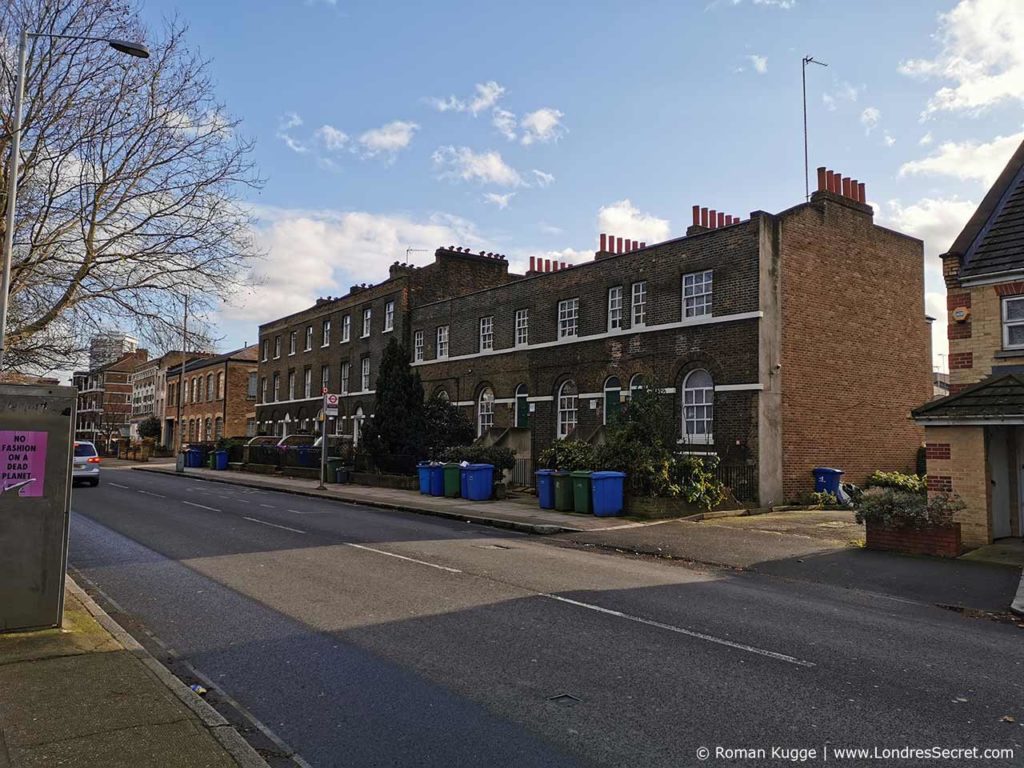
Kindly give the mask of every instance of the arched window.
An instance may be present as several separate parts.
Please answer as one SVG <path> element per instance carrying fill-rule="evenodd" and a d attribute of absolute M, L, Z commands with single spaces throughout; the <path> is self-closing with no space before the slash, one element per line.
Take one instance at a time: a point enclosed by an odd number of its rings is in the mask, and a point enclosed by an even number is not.
<path fill-rule="evenodd" d="M 477 418 L 477 431 L 478 437 L 483 435 L 486 431 L 492 427 L 494 423 L 494 392 L 489 387 L 482 390 L 478 401 Z"/>
<path fill-rule="evenodd" d="M 212 418 L 206 417 L 205 422 L 204 441 L 209 441 L 213 440 Z"/>
<path fill-rule="evenodd" d="M 214 439 L 218 440 L 223 437 L 223 427 L 224 425 L 222 417 L 216 417 L 214 424 Z"/>
<path fill-rule="evenodd" d="M 575 429 L 577 422 L 578 389 L 572 380 L 567 380 L 561 386 L 558 393 L 557 406 L 557 439 L 564 439 Z"/>
<path fill-rule="evenodd" d="M 644 376 L 638 373 L 633 375 L 630 380 L 629 385 L 630 395 L 644 387 Z"/>
<path fill-rule="evenodd" d="M 606 426 L 617 419 L 621 411 L 621 385 L 618 377 L 612 376 L 605 381 L 604 388 L 604 405 L 603 422 Z"/>
<path fill-rule="evenodd" d="M 205 400 L 210 401 L 214 399 L 213 382 L 214 381 L 213 374 L 207 374 L 206 379 L 206 395 Z"/>
<path fill-rule="evenodd" d="M 713 443 L 713 410 L 714 388 L 712 377 L 706 370 L 696 369 L 687 374 L 683 383 L 683 437 L 687 442 L 708 444 Z"/>
<path fill-rule="evenodd" d="M 435 396 L 440 400 L 446 402 L 450 401 L 449 395 L 446 389 L 440 388 L 435 392 Z"/>
<path fill-rule="evenodd" d="M 528 389 L 526 384 L 521 384 L 516 387 L 515 394 L 515 401 L 516 405 L 515 414 L 515 426 L 518 428 L 529 428 L 529 412 Z"/>
<path fill-rule="evenodd" d="M 216 399 L 220 400 L 224 398 L 223 377 L 223 373 L 219 371 L 216 375 Z"/>

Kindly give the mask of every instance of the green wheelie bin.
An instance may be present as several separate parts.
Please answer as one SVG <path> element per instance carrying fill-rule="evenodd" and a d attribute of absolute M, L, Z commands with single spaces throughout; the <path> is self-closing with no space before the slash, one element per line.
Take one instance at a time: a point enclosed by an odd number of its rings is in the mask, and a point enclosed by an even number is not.
<path fill-rule="evenodd" d="M 555 506 L 556 511 L 562 511 L 566 512 L 573 511 L 574 507 L 572 481 L 570 473 L 566 471 L 557 471 L 553 474 L 554 484 Z"/>
<path fill-rule="evenodd" d="M 591 471 L 572 471 L 571 475 L 573 494 L 574 512 L 582 514 L 593 514 L 593 508 L 591 486 Z"/>
<path fill-rule="evenodd" d="M 443 465 L 444 479 L 444 496 L 450 498 L 456 498 L 460 496 L 461 472 L 461 468 L 460 463 L 450 462 Z"/>

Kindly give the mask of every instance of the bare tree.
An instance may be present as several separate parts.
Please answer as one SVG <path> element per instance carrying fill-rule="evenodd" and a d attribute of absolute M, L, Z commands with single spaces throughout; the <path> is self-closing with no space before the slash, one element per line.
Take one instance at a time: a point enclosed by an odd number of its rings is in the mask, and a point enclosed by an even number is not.
<path fill-rule="evenodd" d="M 236 195 L 242 188 L 259 185 L 250 158 L 252 144 L 238 135 L 238 124 L 215 97 L 205 61 L 187 49 L 184 25 L 171 20 L 159 34 L 143 28 L 133 3 L 120 0 L 8 0 L 0 10 L 0 158 L 9 157 L 17 34 L 23 29 L 44 33 L 145 40 L 152 53 L 150 60 L 128 59 L 99 44 L 71 40 L 37 39 L 29 50 L 8 335 L 9 354 L 4 366 L 18 369 L 72 366 L 88 335 L 99 326 L 117 325 L 131 329 L 158 349 L 179 333 L 182 297 L 188 293 L 193 311 L 213 310 L 237 289 L 255 252 L 248 213 Z M 7 162 L 3 164 L 0 189 L 6 189 Z"/>

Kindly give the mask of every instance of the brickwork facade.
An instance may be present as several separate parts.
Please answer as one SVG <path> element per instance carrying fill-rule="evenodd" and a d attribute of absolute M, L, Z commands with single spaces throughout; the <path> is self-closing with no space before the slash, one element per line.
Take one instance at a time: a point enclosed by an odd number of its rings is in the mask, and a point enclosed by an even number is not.
<path fill-rule="evenodd" d="M 821 465 L 844 469 L 846 481 L 862 484 L 875 469 L 914 472 L 917 451 L 923 442 L 923 429 L 911 420 L 911 411 L 932 395 L 930 329 L 925 317 L 923 251 L 921 241 L 873 224 L 871 208 L 835 194 L 820 191 L 806 204 L 781 215 L 780 245 L 782 356 L 782 410 L 785 496 L 790 499 L 811 488 L 811 468 Z"/>
<path fill-rule="evenodd" d="M 969 426 L 941 427 L 929 425 L 926 429 L 928 445 L 945 446 L 944 450 L 928 454 L 928 488 L 930 497 L 942 493 L 956 493 L 964 502 L 967 508 L 956 517 L 961 526 L 962 541 L 965 547 L 973 548 L 987 544 L 992 540 L 990 513 L 991 491 L 991 478 L 986 460 L 985 431 L 983 427 Z"/>
<path fill-rule="evenodd" d="M 257 346 L 250 346 L 224 355 L 205 357 L 187 362 L 184 367 L 184 387 L 178 386 L 183 377 L 180 367 L 175 366 L 167 371 L 164 416 L 165 432 L 171 446 L 176 445 L 179 437 L 176 426 L 178 422 L 180 397 L 183 442 L 212 442 L 224 437 L 242 437 L 255 435 L 257 380 Z"/>
<path fill-rule="evenodd" d="M 72 382 L 78 391 L 75 439 L 93 442 L 103 451 L 112 450 L 113 442 L 128 438 L 132 414 L 133 373 L 141 366 L 145 365 L 148 357 L 147 350 L 137 350 L 124 355 L 114 362 L 102 366 L 94 370 L 74 372 Z"/>

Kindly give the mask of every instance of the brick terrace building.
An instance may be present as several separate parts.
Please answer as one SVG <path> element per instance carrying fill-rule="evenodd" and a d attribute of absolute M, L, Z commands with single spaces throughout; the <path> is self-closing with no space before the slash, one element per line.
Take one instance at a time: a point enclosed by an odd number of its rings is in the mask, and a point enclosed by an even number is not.
<path fill-rule="evenodd" d="M 765 504 L 793 498 L 812 487 L 811 469 L 819 464 L 841 467 L 850 481 L 863 482 L 874 469 L 912 470 L 923 434 L 908 415 L 931 390 L 929 329 L 924 310 L 922 242 L 875 225 L 861 187 L 820 168 L 818 190 L 808 202 L 775 215 L 757 211 L 744 221 L 694 207 L 694 223 L 685 237 L 616 254 L 599 250 L 594 262 L 555 272 L 534 274 L 502 286 L 417 307 L 412 316 L 414 359 L 429 392 L 441 392 L 474 412 L 480 434 L 493 427 L 529 427 L 533 456 L 557 437 L 594 438 L 639 379 L 656 382 L 672 400 L 677 437 L 684 449 L 756 468 L 758 498 Z"/>
<path fill-rule="evenodd" d="M 114 362 L 89 371 L 74 372 L 72 382 L 78 391 L 75 439 L 94 442 L 103 450 L 111 450 L 111 445 L 116 439 L 128 437 L 132 412 L 132 373 L 147 361 L 147 351 L 143 349 L 126 354 Z"/>
<path fill-rule="evenodd" d="M 964 545 L 978 547 L 996 539 L 1024 536 L 1024 317 L 1024 144 L 1021 145 L 942 260 L 947 293 L 949 353 L 949 396 L 922 406 L 914 414 L 926 431 L 929 491 L 933 493 L 954 492 L 968 505 L 960 517 Z"/>
<path fill-rule="evenodd" d="M 255 435 L 256 411 L 257 347 L 253 345 L 221 355 L 210 356 L 192 360 L 185 364 L 183 392 L 179 386 L 182 376 L 181 367 L 176 365 L 167 370 L 164 415 L 164 434 L 169 446 L 176 446 L 179 395 L 181 399 L 184 442 L 209 442 L 224 437 L 241 437 Z"/>
<path fill-rule="evenodd" d="M 166 377 L 168 368 L 181 365 L 184 353 L 176 351 L 167 353 L 158 358 L 149 360 L 137 368 L 132 375 L 132 401 L 131 434 L 133 438 L 138 438 L 138 424 L 152 417 L 159 419 L 163 431 L 166 393 Z M 169 445 L 161 434 L 160 445 Z"/>
<path fill-rule="evenodd" d="M 410 306 L 510 281 L 505 258 L 440 248 L 433 263 L 419 269 L 397 263 L 391 266 L 389 279 L 372 286 L 356 285 L 344 297 L 321 299 L 311 308 L 260 326 L 260 339 L 258 427 L 260 433 L 282 435 L 313 431 L 323 389 L 343 395 L 339 418 L 328 423 L 328 432 L 358 435 L 358 424 L 372 413 L 376 376 L 383 350 L 393 336 L 408 344 Z"/>
<path fill-rule="evenodd" d="M 477 277 L 450 284 L 436 278 L 438 267 L 458 257 L 467 265 L 493 261 L 487 257 L 438 249 L 434 265 L 392 273 L 389 281 L 306 311 L 261 327 L 261 421 L 310 428 L 317 409 L 321 381 L 336 392 L 335 371 L 347 363 L 341 431 L 349 431 L 343 420 L 369 415 L 382 330 L 376 325 L 356 350 L 332 339 L 320 356 L 303 341 L 322 332 L 312 321 L 351 316 L 353 338 L 365 305 L 376 319 L 383 303 L 394 300 L 407 323 L 406 342 L 429 395 L 442 394 L 472 413 L 480 435 L 491 439 L 513 427 L 520 454 L 534 457 L 557 438 L 599 439 L 602 427 L 640 381 L 656 382 L 672 400 L 677 436 L 684 450 L 714 454 L 750 470 L 762 505 L 788 500 L 812 488 L 811 468 L 818 465 L 838 466 L 856 483 L 877 469 L 912 471 L 924 432 L 908 416 L 931 392 L 930 336 L 924 308 L 922 242 L 876 225 L 862 185 L 819 168 L 819 188 L 809 201 L 775 215 L 755 210 L 746 221 L 696 207 L 687 236 L 652 245 L 605 239 L 593 262 L 558 270 L 535 268 L 524 277 L 500 271 L 487 286 Z"/>

